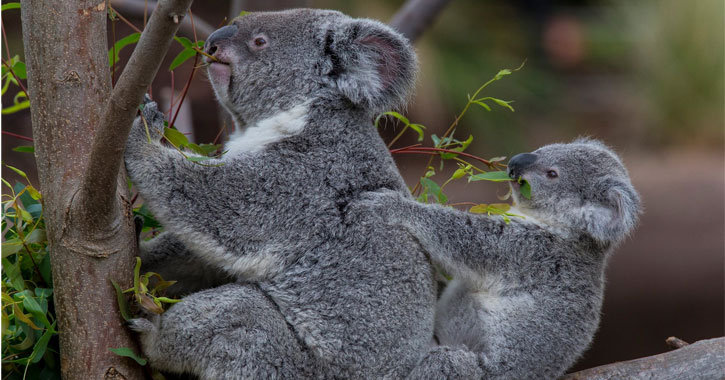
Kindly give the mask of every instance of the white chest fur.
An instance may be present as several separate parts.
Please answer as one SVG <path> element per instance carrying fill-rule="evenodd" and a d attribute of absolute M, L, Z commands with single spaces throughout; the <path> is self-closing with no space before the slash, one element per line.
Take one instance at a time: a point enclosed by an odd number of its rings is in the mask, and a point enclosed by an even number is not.
<path fill-rule="evenodd" d="M 226 159 L 260 151 L 267 145 L 297 134 L 301 132 L 307 121 L 307 117 L 309 106 L 309 102 L 305 102 L 285 111 L 281 112 L 268 118 L 259 121 L 255 124 L 248 127 L 242 131 L 238 131 L 232 134 L 225 146 L 227 152 L 224 157 Z"/>

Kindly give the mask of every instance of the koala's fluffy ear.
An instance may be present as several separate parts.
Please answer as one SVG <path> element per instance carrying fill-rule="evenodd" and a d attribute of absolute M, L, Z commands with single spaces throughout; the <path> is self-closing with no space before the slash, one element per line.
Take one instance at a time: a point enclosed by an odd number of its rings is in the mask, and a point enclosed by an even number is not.
<path fill-rule="evenodd" d="M 637 223 L 641 208 L 639 196 L 631 185 L 617 180 L 606 179 L 600 188 L 605 188 L 604 198 L 595 204 L 591 203 L 582 208 L 582 217 L 585 230 L 596 240 L 603 243 L 616 244 L 620 242 L 630 233 Z"/>
<path fill-rule="evenodd" d="M 322 74 L 330 86 L 336 89 L 353 103 L 377 113 L 404 105 L 414 84 L 417 65 L 416 55 L 409 43 L 404 37 L 390 28 L 376 21 L 364 19 L 350 19 L 338 24 L 330 24 L 326 30 L 324 54 L 326 58 Z"/>

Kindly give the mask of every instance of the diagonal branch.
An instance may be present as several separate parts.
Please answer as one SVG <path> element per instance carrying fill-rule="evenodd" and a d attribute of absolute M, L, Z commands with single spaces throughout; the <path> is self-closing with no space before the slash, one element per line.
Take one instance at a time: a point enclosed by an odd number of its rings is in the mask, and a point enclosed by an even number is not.
<path fill-rule="evenodd" d="M 394 16 L 389 25 L 401 33 L 412 42 L 415 42 L 425 30 L 430 28 L 438 15 L 449 2 L 451 0 L 408 0 Z"/>
<path fill-rule="evenodd" d="M 85 170 L 79 195 L 76 200 L 82 214 L 93 215 L 114 215 L 117 210 L 116 189 L 126 140 L 143 95 L 152 82 L 184 16 L 188 11 L 192 0 L 160 0 L 115 87 L 107 104 L 96 134 L 94 138 L 88 166 Z"/>
<path fill-rule="evenodd" d="M 725 338 L 719 338 L 699 341 L 670 352 L 638 359 L 610 364 L 581 371 L 563 376 L 560 380 L 599 380 L 622 379 L 647 379 L 670 380 L 721 380 L 725 374 Z"/>
<path fill-rule="evenodd" d="M 157 2 L 152 0 L 112 0 L 111 2 L 113 7 L 123 13 L 129 15 L 143 15 L 145 11 L 151 12 L 157 7 Z M 205 38 L 213 32 L 217 28 L 196 16 L 195 16 L 195 27 L 193 28 L 189 19 L 185 19 L 181 21 L 180 32 L 191 37 L 194 29 L 199 33 L 201 38 Z"/>

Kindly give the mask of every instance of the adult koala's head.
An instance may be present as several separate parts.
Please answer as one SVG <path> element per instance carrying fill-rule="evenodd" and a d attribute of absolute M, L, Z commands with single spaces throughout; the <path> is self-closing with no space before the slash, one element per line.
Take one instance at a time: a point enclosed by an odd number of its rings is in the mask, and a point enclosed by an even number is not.
<path fill-rule="evenodd" d="M 376 21 L 364 19 L 354 19 L 334 11 L 306 9 L 297 9 L 280 12 L 253 13 L 238 17 L 229 25 L 221 28 L 210 35 L 205 44 L 206 52 L 219 60 L 208 65 L 208 73 L 217 97 L 238 122 L 251 123 L 289 109 L 310 99 L 345 99 L 353 105 L 374 113 L 402 105 L 413 87 L 416 69 L 415 53 L 405 38 L 388 27 Z"/>
<path fill-rule="evenodd" d="M 511 158 L 508 167 L 509 176 L 514 179 L 522 179 L 529 183 L 531 188 L 531 196 L 529 200 L 521 194 L 521 181 L 512 182 L 514 201 L 521 211 L 545 222 L 582 231 L 601 243 L 608 244 L 617 244 L 632 230 L 636 223 L 641 210 L 640 198 L 630 181 L 627 171 L 619 157 L 603 143 L 592 139 L 578 139 L 571 143 L 546 145 L 533 152 L 519 154 Z"/>

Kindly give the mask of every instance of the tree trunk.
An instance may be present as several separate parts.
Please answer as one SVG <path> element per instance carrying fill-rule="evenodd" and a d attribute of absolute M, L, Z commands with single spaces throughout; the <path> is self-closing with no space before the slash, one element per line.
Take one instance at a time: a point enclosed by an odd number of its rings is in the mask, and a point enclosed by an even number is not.
<path fill-rule="evenodd" d="M 131 287 L 133 258 L 136 254 L 135 234 L 131 221 L 131 210 L 124 176 L 117 175 L 117 194 L 112 212 L 100 209 L 86 209 L 86 205 L 73 201 L 81 186 L 93 139 L 111 91 L 106 38 L 107 13 L 105 1 L 23 0 L 21 9 L 24 47 L 27 67 L 35 151 L 50 247 L 56 312 L 60 334 L 61 368 L 63 379 L 143 379 L 142 368 L 129 359 L 112 354 L 108 348 L 137 347 L 119 315 L 115 293 L 109 280 L 113 279 L 126 288 Z"/>

